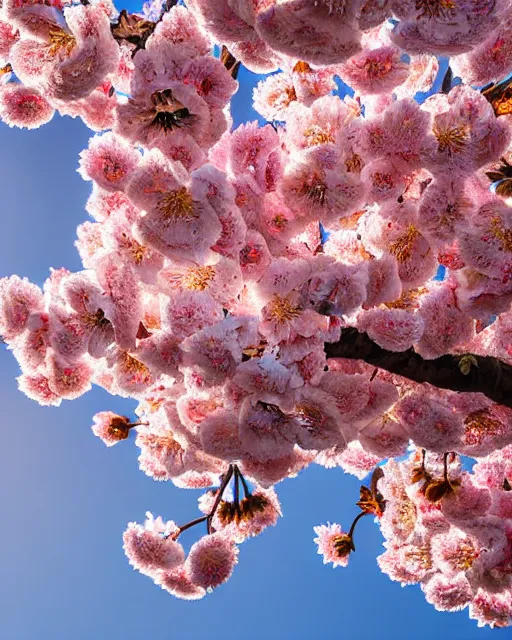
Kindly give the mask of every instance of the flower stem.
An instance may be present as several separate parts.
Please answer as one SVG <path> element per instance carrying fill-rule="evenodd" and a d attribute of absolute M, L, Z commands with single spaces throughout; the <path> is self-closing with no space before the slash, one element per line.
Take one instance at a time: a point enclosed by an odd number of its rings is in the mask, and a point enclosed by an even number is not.
<path fill-rule="evenodd" d="M 223 494 L 226 488 L 233 477 L 233 473 L 235 468 L 233 464 L 230 464 L 227 471 L 223 477 L 217 494 L 216 499 L 212 508 L 206 519 L 207 523 L 207 530 L 208 534 L 212 533 L 212 528 L 211 524 L 216 511 L 222 499 Z"/>
<path fill-rule="evenodd" d="M 251 494 L 251 492 L 245 479 L 243 475 L 239 469 L 237 465 L 235 465 L 235 469 L 238 473 L 238 475 L 242 483 L 245 498 L 248 498 Z"/>
<path fill-rule="evenodd" d="M 368 515 L 367 512 L 362 511 L 362 512 L 358 514 L 354 520 L 348 533 L 348 536 L 351 538 L 353 547 L 353 551 L 355 551 L 355 547 L 353 544 L 353 536 L 355 528 L 360 519 L 365 516 Z"/>
<path fill-rule="evenodd" d="M 125 426 L 129 429 L 131 429 L 137 426 L 143 425 L 148 427 L 149 423 L 145 421 L 137 421 L 139 422 L 135 422 L 129 423 Z"/>
<path fill-rule="evenodd" d="M 180 527 L 179 527 L 177 531 L 167 536 L 175 540 L 186 530 L 206 520 L 208 516 L 206 515 L 189 522 L 184 525 Z"/>

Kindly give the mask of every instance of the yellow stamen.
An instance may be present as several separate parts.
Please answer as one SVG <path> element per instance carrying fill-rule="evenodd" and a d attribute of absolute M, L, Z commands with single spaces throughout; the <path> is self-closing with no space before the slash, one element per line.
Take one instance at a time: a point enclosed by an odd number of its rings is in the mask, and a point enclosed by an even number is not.
<path fill-rule="evenodd" d="M 199 291 L 203 291 L 207 289 L 215 275 L 215 268 L 212 266 L 198 266 L 189 268 L 187 272 L 181 280 L 181 285 L 187 289 Z"/>
<path fill-rule="evenodd" d="M 433 128 L 433 132 L 438 142 L 438 148 L 439 152 L 447 151 L 449 155 L 460 152 L 464 149 L 468 136 L 467 130 L 465 126 L 461 125 L 443 129 L 436 123 Z"/>
<path fill-rule="evenodd" d="M 197 218 L 198 214 L 195 208 L 192 196 L 184 186 L 176 190 L 167 192 L 160 198 L 159 209 L 169 221 L 174 221 L 180 220 L 187 221 Z"/>
<path fill-rule="evenodd" d="M 301 313 L 300 307 L 292 304 L 287 298 L 275 294 L 268 306 L 268 312 L 271 318 L 281 323 L 288 322 L 293 319 L 299 317 Z"/>
<path fill-rule="evenodd" d="M 383 303 L 388 309 L 400 309 L 411 310 L 419 308 L 420 304 L 418 299 L 429 291 L 426 287 L 419 287 L 419 288 L 407 290 L 395 301 Z"/>
<path fill-rule="evenodd" d="M 362 158 L 356 153 L 353 153 L 352 156 L 347 159 L 344 163 L 348 173 L 360 173 L 364 165 Z"/>
<path fill-rule="evenodd" d="M 395 256 L 398 262 L 402 263 L 407 261 L 411 257 L 414 244 L 419 235 L 419 232 L 415 226 L 411 224 L 405 233 L 398 237 L 398 239 L 390 245 L 389 250 L 391 254 Z"/>
<path fill-rule="evenodd" d="M 508 228 L 504 226 L 502 218 L 498 216 L 492 218 L 491 223 L 491 227 L 490 231 L 495 238 L 500 242 L 504 250 L 510 252 L 512 251 L 512 229 Z"/>
<path fill-rule="evenodd" d="M 313 125 L 304 131 L 304 135 L 306 139 L 309 146 L 312 146 L 329 143 L 334 143 L 334 138 L 330 132 L 324 130 L 317 125 Z"/>
<path fill-rule="evenodd" d="M 52 57 L 63 51 L 69 56 L 73 50 L 76 44 L 76 40 L 74 36 L 57 27 L 49 32 L 49 52 Z"/>

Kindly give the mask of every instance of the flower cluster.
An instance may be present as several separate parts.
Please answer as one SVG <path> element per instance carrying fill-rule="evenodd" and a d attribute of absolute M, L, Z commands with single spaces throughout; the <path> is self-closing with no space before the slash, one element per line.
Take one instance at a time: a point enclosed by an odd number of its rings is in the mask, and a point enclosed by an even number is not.
<path fill-rule="evenodd" d="M 182 527 L 149 518 L 144 526 L 131 523 L 123 538 L 130 564 L 177 597 L 195 599 L 228 579 L 237 560 L 237 544 L 276 523 L 281 511 L 273 485 L 313 464 L 340 468 L 361 478 L 387 459 L 379 493 L 376 476 L 358 503 L 362 513 L 378 516 L 387 541 L 380 568 L 402 584 L 421 583 L 428 601 L 443 610 L 467 606 L 480 624 L 505 625 L 512 612 L 510 589 L 512 546 L 511 478 L 512 410 L 478 393 L 459 393 L 413 382 L 405 376 L 380 371 L 362 360 L 326 359 L 324 344 L 338 342 L 346 329 L 363 333 L 391 357 L 413 350 L 429 361 L 449 354 L 460 357 L 460 372 L 472 376 L 473 352 L 512 363 L 512 209 L 509 205 L 512 96 L 506 77 L 511 71 L 512 29 L 509 0 L 190 0 L 186 5 L 156 0 L 145 5 L 141 15 L 118 12 L 109 0 L 78 3 L 57 0 L 4 0 L 0 7 L 0 119 L 8 125 L 32 129 L 48 122 L 55 112 L 80 118 L 96 133 L 80 156 L 79 173 L 93 185 L 86 207 L 91 219 L 78 226 L 76 244 L 84 270 L 53 269 L 42 289 L 17 275 L 0 279 L 0 333 L 20 364 L 19 388 L 44 406 L 79 397 L 95 384 L 111 393 L 138 401 L 135 420 L 105 411 L 95 416 L 93 432 L 110 447 L 136 433 L 140 469 L 153 479 L 206 491 L 199 504 L 204 516 Z M 254 108 L 269 123 L 249 122 L 233 128 L 230 108 L 239 62 L 253 72 L 270 73 L 254 90 Z M 323 560 L 344 566 L 354 548 L 353 532 L 331 525 L 315 529 Z M 177 539 L 182 530 L 206 521 L 207 532 L 186 555 Z M 440 56 L 452 56 L 440 92 L 423 99 L 438 76 Z M 392 461 L 405 455 L 411 444 L 426 451 L 422 464 Z M 460 455 L 478 459 L 474 472 L 460 471 Z M 355 90 L 353 97 L 338 93 L 339 80 Z M 225 44 L 219 59 L 212 52 L 214 43 Z"/>
<path fill-rule="evenodd" d="M 512 612 L 511 582 L 512 554 L 512 496 L 507 478 L 512 472 L 512 450 L 510 446 L 481 458 L 471 473 L 463 470 L 457 456 L 452 456 L 452 463 L 445 455 L 444 470 L 439 456 L 423 454 L 423 460 L 420 465 L 417 453 L 402 462 L 388 461 L 384 467 L 383 493 L 387 500 L 387 507 L 381 522 L 381 530 L 386 540 L 384 544 L 386 550 L 377 560 L 382 571 L 403 585 L 419 583 L 428 602 L 441 611 L 456 611 L 469 607 L 469 615 L 481 626 L 503 627 L 508 625 Z"/>
<path fill-rule="evenodd" d="M 164 523 L 160 516 L 155 520 L 150 512 L 144 526 L 131 522 L 124 534 L 124 549 L 130 563 L 136 570 L 152 578 L 154 582 L 178 598 L 189 600 L 199 599 L 229 579 L 238 560 L 238 544 L 247 537 L 259 535 L 267 526 L 274 525 L 281 514 L 280 504 L 274 491 L 256 487 L 251 491 L 247 482 L 236 465 L 229 465 L 227 472 L 222 476 L 219 488 L 206 493 L 200 498 L 199 507 L 206 514 L 180 527 L 171 521 Z M 192 545 L 187 557 L 181 544 L 177 541 L 182 532 L 204 522 L 207 526 L 207 533 Z M 233 500 L 227 501 L 225 495 L 232 481 L 234 485 Z M 240 484 L 245 497 L 240 499 Z"/>

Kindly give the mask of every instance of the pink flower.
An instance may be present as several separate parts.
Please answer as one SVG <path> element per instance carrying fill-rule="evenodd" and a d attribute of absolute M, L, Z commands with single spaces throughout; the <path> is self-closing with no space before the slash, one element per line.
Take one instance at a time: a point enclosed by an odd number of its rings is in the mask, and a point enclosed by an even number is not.
<path fill-rule="evenodd" d="M 223 532 L 219 532 L 204 536 L 192 546 L 186 561 L 186 567 L 193 583 L 205 589 L 212 589 L 221 585 L 229 579 L 238 560 L 238 548 Z"/>
<path fill-rule="evenodd" d="M 124 416 L 121 416 L 109 411 L 97 413 L 93 418 L 94 424 L 92 430 L 95 435 L 102 439 L 106 446 L 110 447 L 119 442 L 128 438 L 130 429 L 133 425 L 130 424 L 130 419 Z"/>
<path fill-rule="evenodd" d="M 201 145 L 205 134 L 205 128 L 209 126 L 210 120 L 210 111 L 204 99 L 199 96 L 194 88 L 181 82 L 167 80 L 162 88 L 154 82 L 152 90 L 136 93 L 130 98 L 126 104 L 119 104 L 117 108 L 117 133 L 133 142 L 143 144 L 150 148 L 162 143 L 166 136 L 172 136 L 174 132 L 183 128 L 190 135 Z"/>
<path fill-rule="evenodd" d="M 79 397 L 90 390 L 93 373 L 92 367 L 84 360 L 75 362 L 71 364 L 64 361 L 55 353 L 49 349 L 46 358 L 46 366 L 48 373 L 49 386 L 60 397 L 71 400 Z"/>
<path fill-rule="evenodd" d="M 84 179 L 94 180 L 102 188 L 108 191 L 121 190 L 127 185 L 140 158 L 140 153 L 118 136 L 110 132 L 90 139 L 89 148 L 80 154 L 80 167 L 79 171 Z"/>
<path fill-rule="evenodd" d="M 213 108 L 224 108 L 229 102 L 233 93 L 237 90 L 238 84 L 231 76 L 221 62 L 209 55 L 205 55 L 191 60 L 183 69 L 182 74 L 183 81 L 194 86 L 199 96 L 203 98 L 208 105 Z"/>
<path fill-rule="evenodd" d="M 365 49 L 340 66 L 340 75 L 344 82 L 362 94 L 375 94 L 388 92 L 405 81 L 409 73 L 407 64 L 401 61 L 399 49 L 391 46 L 385 46 L 374 49 Z"/>
<path fill-rule="evenodd" d="M 463 433 L 463 423 L 461 417 L 448 406 L 439 402 L 423 393 L 413 393 L 401 400 L 395 409 L 395 413 L 400 419 L 417 446 L 441 453 L 447 450 L 456 450 Z"/>
<path fill-rule="evenodd" d="M 262 462 L 278 460 L 292 453 L 296 437 L 291 418 L 281 411 L 278 406 L 257 401 L 255 397 L 249 397 L 242 404 L 239 417 L 239 431 L 240 439 L 245 451 L 250 452 L 251 458 Z"/>
<path fill-rule="evenodd" d="M 483 85 L 506 76 L 509 56 L 512 48 L 512 24 L 509 17 L 506 13 L 500 21 L 498 29 L 491 31 L 485 41 L 474 48 L 470 52 L 454 57 L 451 63 L 455 74 L 461 77 L 467 85 Z"/>
<path fill-rule="evenodd" d="M 185 557 L 183 546 L 168 536 L 178 529 L 172 521 L 164 523 L 160 517 L 155 520 L 149 511 L 144 526 L 133 522 L 129 524 L 127 530 L 123 533 L 124 550 L 131 565 L 143 574 L 153 576 L 157 570 L 164 570 L 169 571 L 177 568 L 184 563 Z"/>
<path fill-rule="evenodd" d="M 30 316 L 34 313 L 43 310 L 43 295 L 39 287 L 29 282 L 26 278 L 22 279 L 17 276 L 12 276 L 0 279 L 0 334 L 7 340 L 11 340 L 22 333 L 27 328 Z"/>
<path fill-rule="evenodd" d="M 274 51 L 260 38 L 255 34 L 251 32 L 251 37 L 247 40 L 234 43 L 230 47 L 232 55 L 237 59 L 250 71 L 256 74 L 260 74 L 272 72 L 278 70 L 280 63 L 280 56 Z"/>
<path fill-rule="evenodd" d="M 228 411 L 218 411 L 212 415 L 206 417 L 200 424 L 199 428 L 201 444 L 204 451 L 208 454 L 229 461 L 235 460 L 241 457 L 242 449 L 238 429 L 238 421 L 234 415 Z"/>
<path fill-rule="evenodd" d="M 341 20 L 337 16 L 329 15 L 329 10 L 325 6 L 303 4 L 302 11 L 293 10 L 296 3 L 290 2 L 282 4 L 271 3 L 268 9 L 259 12 L 256 23 L 256 29 L 261 38 L 273 49 L 296 59 L 302 59 L 314 64 L 325 65 L 342 62 L 360 50 L 359 33 Z"/>
<path fill-rule="evenodd" d="M 207 55 L 211 49 L 211 41 L 206 31 L 200 27 L 192 11 L 181 5 L 177 5 L 170 8 L 156 28 L 155 33 L 155 39 L 160 39 L 172 43 L 184 59 L 189 59 Z"/>
<path fill-rule="evenodd" d="M 38 373 L 36 374 L 23 374 L 17 378 L 18 386 L 20 390 L 28 397 L 43 406 L 60 406 L 62 399 L 51 387 L 48 378 L 42 374 Z"/>
<path fill-rule="evenodd" d="M 307 450 L 322 450 L 329 449 L 334 446 L 341 450 L 347 442 L 343 432 L 340 418 L 334 398 L 317 387 L 308 386 L 302 388 L 292 412 L 296 441 L 301 448 Z"/>
<path fill-rule="evenodd" d="M 455 527 L 451 527 L 448 531 L 432 538 L 432 552 L 434 561 L 441 571 L 447 576 L 451 577 L 455 576 L 460 572 L 464 573 L 468 571 L 475 565 L 482 564 L 478 561 L 480 554 L 480 546 L 477 540 L 471 536 L 466 535 L 460 530 Z"/>
<path fill-rule="evenodd" d="M 170 571 L 157 571 L 154 577 L 156 583 L 163 589 L 167 591 L 172 595 L 180 599 L 187 600 L 199 600 L 207 594 L 205 589 L 193 583 L 185 565 L 181 565 Z"/>
<path fill-rule="evenodd" d="M 141 306 L 137 279 L 133 268 L 123 260 L 120 254 L 110 253 L 97 262 L 97 275 L 100 283 L 111 302 L 112 307 L 106 311 L 107 317 L 112 322 L 117 344 L 126 349 L 134 349 L 136 337 L 141 319 Z"/>
<path fill-rule="evenodd" d="M 338 566 L 347 567 L 350 553 L 354 550 L 352 539 L 344 532 L 339 524 L 332 524 L 328 523 L 327 525 L 320 525 L 313 528 L 317 536 L 314 541 L 318 546 L 318 554 L 323 556 L 323 564 L 333 563 L 333 568 Z"/>
<path fill-rule="evenodd" d="M 423 298 L 418 312 L 424 323 L 424 330 L 417 346 L 417 351 L 427 358 L 435 358 L 450 351 L 458 344 L 470 339 L 474 331 L 474 323 L 470 316 L 463 312 L 458 305 L 456 292 L 449 284 L 443 283 L 431 289 L 428 295 Z"/>
<path fill-rule="evenodd" d="M 404 455 L 407 449 L 409 442 L 409 436 L 406 430 L 399 420 L 390 412 L 375 420 L 363 428 L 359 434 L 359 441 L 365 450 L 381 458 L 392 457 L 398 457 Z"/>
<path fill-rule="evenodd" d="M 281 72 L 270 76 L 259 82 L 253 92 L 253 105 L 255 110 L 268 121 L 281 120 L 285 120 L 288 108 L 297 98 L 296 92 L 292 78 L 286 73 Z"/>
<path fill-rule="evenodd" d="M 492 628 L 496 628 L 507 627 L 510 623 L 512 616 L 512 599 L 510 591 L 502 593 L 495 593 L 489 592 L 479 588 L 470 605 L 469 614 L 470 618 L 477 620 L 479 628 L 488 625 Z"/>
<path fill-rule="evenodd" d="M 372 309 L 360 315 L 358 319 L 358 326 L 361 330 L 366 331 L 371 339 L 383 348 L 392 351 L 405 351 L 420 340 L 424 330 L 424 323 L 423 318 L 416 313 L 398 309 Z"/>
<path fill-rule="evenodd" d="M 0 61 L 7 61 L 9 58 L 9 53 L 12 46 L 19 38 L 19 34 L 16 28 L 8 22 L 0 19 Z"/>
<path fill-rule="evenodd" d="M 54 113 L 54 109 L 46 99 L 35 89 L 16 84 L 9 84 L 3 87 L 0 86 L 0 119 L 11 127 L 16 127 L 30 129 L 35 129 L 49 122 L 53 117 Z"/>

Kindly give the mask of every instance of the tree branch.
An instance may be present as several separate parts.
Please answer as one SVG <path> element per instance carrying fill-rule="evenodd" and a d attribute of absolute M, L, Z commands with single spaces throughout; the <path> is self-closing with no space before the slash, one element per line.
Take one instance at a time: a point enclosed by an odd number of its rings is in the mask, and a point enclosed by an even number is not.
<path fill-rule="evenodd" d="M 368 335 L 350 327 L 342 330 L 341 339 L 335 343 L 325 343 L 324 348 L 328 358 L 360 359 L 369 364 L 420 383 L 428 383 L 437 387 L 459 392 L 480 392 L 497 403 L 512 408 L 512 366 L 492 357 L 475 355 L 471 356 L 473 363 L 466 374 L 461 371 L 460 362 L 461 356 L 446 355 L 432 360 L 425 360 L 412 349 L 402 352 L 393 352 L 383 349 L 373 342 Z"/>

